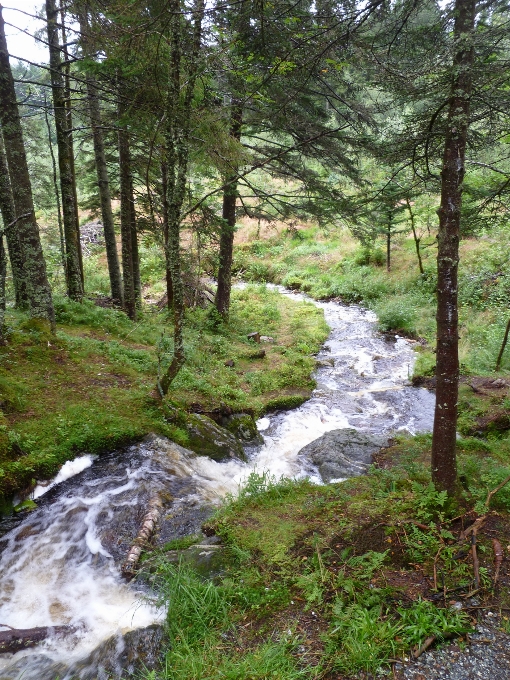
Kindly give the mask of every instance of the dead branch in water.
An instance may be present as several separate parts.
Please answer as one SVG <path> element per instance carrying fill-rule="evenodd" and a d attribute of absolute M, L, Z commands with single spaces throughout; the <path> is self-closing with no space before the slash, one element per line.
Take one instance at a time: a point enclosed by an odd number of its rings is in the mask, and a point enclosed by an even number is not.
<path fill-rule="evenodd" d="M 143 548 L 147 543 L 154 532 L 160 517 L 162 505 L 161 499 L 157 496 L 153 496 L 149 502 L 147 511 L 143 519 L 140 529 L 134 542 L 123 564 L 121 569 L 123 576 L 130 578 L 133 576 Z"/>
<path fill-rule="evenodd" d="M 1 624 L 10 629 L 7 631 L 0 631 L 0 654 L 7 653 L 15 653 L 21 650 L 33 647 L 51 636 L 60 636 L 74 632 L 75 628 L 67 625 L 50 627 L 39 627 L 28 629 L 15 629 L 5 624 Z"/>

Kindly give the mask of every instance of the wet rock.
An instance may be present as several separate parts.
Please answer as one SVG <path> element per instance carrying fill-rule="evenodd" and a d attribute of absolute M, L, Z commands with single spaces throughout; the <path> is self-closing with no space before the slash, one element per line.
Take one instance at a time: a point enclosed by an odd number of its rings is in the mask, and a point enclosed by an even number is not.
<path fill-rule="evenodd" d="M 23 657 L 5 667 L 0 670 L 0 680 L 55 680 L 55 678 L 64 678 L 67 669 L 65 665 L 57 663 L 48 656 L 42 654 L 38 654 L 27 657 Z"/>
<path fill-rule="evenodd" d="M 363 433 L 351 428 L 344 428 L 330 431 L 301 449 L 299 455 L 308 459 L 317 466 L 323 480 L 327 483 L 334 479 L 345 478 L 363 474 L 371 463 L 373 454 L 383 447 L 388 445 L 388 439 L 383 436 Z"/>
<path fill-rule="evenodd" d="M 93 651 L 87 658 L 76 664 L 70 669 L 70 675 L 65 677 L 79 678 L 79 680 L 107 680 L 121 678 L 138 677 L 139 673 L 146 670 L 157 670 L 160 664 L 163 640 L 163 629 L 161 625 L 154 624 L 145 628 L 136 629 L 125 634 L 112 636 Z"/>
<path fill-rule="evenodd" d="M 274 343 L 275 341 L 275 339 L 273 337 L 269 336 L 260 336 L 260 342 L 265 343 Z"/>
<path fill-rule="evenodd" d="M 189 448 L 196 453 L 200 455 L 206 455 L 216 461 L 221 461 L 227 458 L 236 458 L 245 461 L 246 456 L 240 442 L 226 429 L 218 425 L 211 419 L 203 415 L 193 414 L 189 414 L 187 418 L 186 428 L 189 436 Z"/>
<path fill-rule="evenodd" d="M 320 359 L 316 361 L 316 367 L 319 368 L 329 368 L 334 367 L 335 363 L 334 359 L 330 358 L 326 359 Z"/>
<path fill-rule="evenodd" d="M 255 422 L 252 416 L 248 414 L 239 413 L 223 418 L 221 425 L 224 427 L 239 440 L 254 445 L 261 444 L 263 443 L 263 439 L 258 430 Z"/>

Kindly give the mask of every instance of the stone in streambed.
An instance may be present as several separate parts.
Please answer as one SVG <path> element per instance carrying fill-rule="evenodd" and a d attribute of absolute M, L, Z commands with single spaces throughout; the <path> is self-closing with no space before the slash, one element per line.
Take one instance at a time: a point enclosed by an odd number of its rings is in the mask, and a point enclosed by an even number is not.
<path fill-rule="evenodd" d="M 362 475 L 371 463 L 373 455 L 382 448 L 388 445 L 388 439 L 384 436 L 365 433 L 360 432 L 352 428 L 344 428 L 330 431 L 301 449 L 299 453 L 299 457 L 305 457 L 316 465 L 324 482 L 328 483 L 332 480 Z"/>
<path fill-rule="evenodd" d="M 238 413 L 223 418 L 221 422 L 222 426 L 225 428 L 239 440 L 254 445 L 261 444 L 263 443 L 263 439 L 258 430 L 255 421 L 251 415 L 244 413 Z"/>
<path fill-rule="evenodd" d="M 246 461 L 246 455 L 240 442 L 226 429 L 218 425 L 211 419 L 204 415 L 192 414 L 187 415 L 186 429 L 189 437 L 189 441 L 188 445 L 190 449 L 200 455 L 205 455 L 216 461 L 221 461 L 228 458 L 235 458 Z"/>

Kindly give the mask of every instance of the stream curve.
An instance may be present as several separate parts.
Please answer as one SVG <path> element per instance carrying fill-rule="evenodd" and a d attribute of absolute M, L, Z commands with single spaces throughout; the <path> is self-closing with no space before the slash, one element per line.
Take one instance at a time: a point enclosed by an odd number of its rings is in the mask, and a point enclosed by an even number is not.
<path fill-rule="evenodd" d="M 299 408 L 264 417 L 257 423 L 265 444 L 249 452 L 249 463 L 233 460 L 220 463 L 193 454 L 161 438 L 149 437 L 142 443 L 97 459 L 74 465 L 82 472 L 46 490 L 38 489 L 40 507 L 0 537 L 0 623 L 19 628 L 71 625 L 74 633 L 65 639 L 50 638 L 36 648 L 11 655 L 0 655 L 0 680 L 44 680 L 103 677 L 83 661 L 106 639 L 116 634 L 122 648 L 122 633 L 154 624 L 165 615 L 150 600 L 149 593 L 124 582 L 119 569 L 138 527 L 150 495 L 156 491 L 164 497 L 165 524 L 173 532 L 164 539 L 195 533 L 214 505 L 229 492 L 234 494 L 253 469 L 276 476 L 297 477 L 306 475 L 320 483 L 318 471 L 298 453 L 306 445 L 333 429 L 352 427 L 363 432 L 388 435 L 399 431 L 415 432 L 431 430 L 435 396 L 423 388 L 411 387 L 409 380 L 415 358 L 411 341 L 383 336 L 377 332 L 375 314 L 358 306 L 310 301 L 322 309 L 332 332 L 317 357 L 316 386 L 311 398 Z M 281 290 L 288 298 L 304 300 L 306 296 Z"/>

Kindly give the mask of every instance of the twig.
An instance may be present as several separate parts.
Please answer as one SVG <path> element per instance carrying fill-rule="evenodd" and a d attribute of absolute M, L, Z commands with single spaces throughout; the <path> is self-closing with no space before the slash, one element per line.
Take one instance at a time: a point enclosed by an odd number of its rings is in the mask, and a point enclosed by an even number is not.
<path fill-rule="evenodd" d="M 487 519 L 487 515 L 483 515 L 475 520 L 468 528 L 462 531 L 459 537 L 459 541 L 464 540 L 468 537 L 470 533 L 476 534 L 483 525 Z"/>
<path fill-rule="evenodd" d="M 426 639 L 422 645 L 413 652 L 413 657 L 416 659 L 420 657 L 435 641 L 436 640 L 436 636 L 431 636 Z"/>
<path fill-rule="evenodd" d="M 437 562 L 442 551 L 445 545 L 441 545 L 434 559 L 433 568 L 434 586 L 434 590 L 438 591 L 437 590 Z"/>
<path fill-rule="evenodd" d="M 471 540 L 473 564 L 473 568 L 475 581 L 475 589 L 479 589 L 480 585 L 479 564 L 476 547 L 476 533 L 474 530 L 472 533 Z"/>
<path fill-rule="evenodd" d="M 503 560 L 503 550 L 500 542 L 496 539 L 492 539 L 492 543 L 494 552 L 495 560 L 495 571 L 493 581 L 494 587 L 498 580 L 500 568 Z"/>
<path fill-rule="evenodd" d="M 510 475 L 502 481 L 496 488 L 489 492 L 485 505 L 489 508 L 489 505 L 492 498 L 495 494 L 509 482 L 510 482 Z"/>

